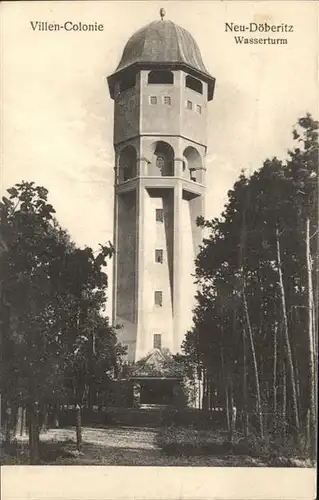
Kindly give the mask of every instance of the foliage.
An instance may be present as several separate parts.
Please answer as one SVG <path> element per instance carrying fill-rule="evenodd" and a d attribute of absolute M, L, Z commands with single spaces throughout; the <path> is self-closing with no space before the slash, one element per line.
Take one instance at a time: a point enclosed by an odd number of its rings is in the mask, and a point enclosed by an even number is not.
<path fill-rule="evenodd" d="M 107 288 L 106 259 L 112 257 L 113 249 L 111 245 L 100 246 L 97 256 L 89 246 L 81 249 L 76 246 L 54 217 L 55 210 L 48 201 L 48 190 L 31 182 L 22 182 L 7 190 L 9 197 L 3 197 L 0 207 L 0 231 L 2 246 L 0 265 L 1 279 L 1 296 L 0 303 L 2 358 L 3 367 L 1 383 L 1 393 L 7 405 L 53 404 L 71 394 L 76 401 L 82 403 L 88 402 L 88 392 L 94 393 L 93 385 L 97 386 L 115 366 L 122 351 L 117 342 L 116 335 L 103 314 Z"/>
<path fill-rule="evenodd" d="M 313 289 L 318 290 L 317 214 L 318 210 L 317 170 L 318 166 L 318 123 L 309 115 L 300 119 L 293 132 L 294 146 L 288 153 L 287 162 L 282 162 L 275 158 L 266 160 L 261 168 L 248 177 L 243 171 L 232 189 L 228 193 L 228 201 L 221 217 L 208 221 L 199 218 L 198 224 L 210 232 L 203 242 L 196 263 L 196 276 L 199 286 L 193 328 L 187 335 L 183 348 L 190 364 L 196 366 L 204 381 L 205 404 L 210 406 L 223 405 L 230 411 L 236 405 L 240 424 L 261 433 L 264 427 L 272 432 L 300 431 L 297 427 L 299 419 L 303 429 L 307 431 L 307 417 L 312 411 L 310 399 L 311 389 L 309 382 L 312 376 L 309 366 L 314 363 L 309 345 L 317 339 L 309 340 L 310 323 L 315 324 L 316 313 L 309 314 L 309 303 L 317 308 L 317 298 L 310 295 L 309 278 L 313 281 Z M 307 223 L 310 229 L 311 270 L 306 260 Z"/>
<path fill-rule="evenodd" d="M 308 459 L 305 453 L 301 453 L 297 454 L 292 442 L 287 440 L 283 443 L 275 443 L 268 439 L 261 439 L 253 435 L 247 440 L 244 439 L 242 434 L 236 432 L 232 443 L 230 443 L 225 432 L 221 431 L 180 427 L 161 428 L 156 436 L 156 444 L 169 456 L 202 456 L 200 455 L 219 457 L 232 455 L 241 457 L 240 464 L 246 463 L 248 465 L 260 465 L 274 467 L 313 467 L 313 462 Z M 251 461 L 249 464 L 249 457 Z"/>

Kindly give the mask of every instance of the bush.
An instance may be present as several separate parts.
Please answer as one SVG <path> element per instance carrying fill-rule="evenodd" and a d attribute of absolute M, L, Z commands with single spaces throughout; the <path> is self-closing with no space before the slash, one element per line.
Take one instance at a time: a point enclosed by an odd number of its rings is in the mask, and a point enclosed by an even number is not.
<path fill-rule="evenodd" d="M 214 432 L 214 433 L 202 430 L 180 428 L 173 425 L 172 427 L 164 429 L 158 433 L 156 440 L 158 446 L 160 446 L 164 452 L 170 455 L 182 456 L 199 455 L 215 455 L 226 454 L 231 450 L 230 445 L 222 434 Z"/>
<path fill-rule="evenodd" d="M 166 427 L 173 425 L 181 427 L 187 427 L 201 429 L 221 428 L 226 427 L 226 414 L 222 411 L 208 411 L 185 408 L 186 409 L 176 409 L 167 409 L 162 411 L 162 426 Z"/>
<path fill-rule="evenodd" d="M 293 436 L 289 436 L 285 439 L 280 440 L 273 437 L 273 435 L 267 435 L 262 439 L 254 434 L 252 434 L 246 439 L 241 437 L 233 442 L 232 447 L 233 453 L 239 455 L 247 455 L 253 458 L 259 458 L 266 462 L 269 466 L 278 467 L 310 467 L 313 462 L 311 460 L 307 451 L 303 450 L 295 444 Z"/>
<path fill-rule="evenodd" d="M 253 434 L 246 439 L 243 438 L 242 434 L 235 432 L 231 444 L 227 438 L 227 432 L 223 431 L 205 430 L 201 430 L 171 426 L 160 431 L 157 436 L 157 444 L 163 451 L 169 455 L 178 456 L 211 455 L 215 456 L 222 455 L 239 455 L 259 459 L 269 466 L 276 467 L 311 467 L 315 464 L 310 459 L 307 453 L 298 451 L 291 438 L 280 444 L 269 435 L 262 439 Z"/>

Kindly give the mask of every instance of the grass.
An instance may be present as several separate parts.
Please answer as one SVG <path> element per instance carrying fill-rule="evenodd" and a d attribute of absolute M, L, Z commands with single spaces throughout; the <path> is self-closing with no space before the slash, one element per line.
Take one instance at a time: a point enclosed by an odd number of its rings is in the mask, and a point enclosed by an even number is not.
<path fill-rule="evenodd" d="M 290 451 L 287 446 L 281 449 L 276 445 L 251 437 L 249 441 L 245 441 L 240 434 L 235 434 L 232 445 L 227 440 L 227 432 L 212 430 L 198 430 L 191 428 L 179 427 L 161 428 L 121 427 L 117 426 L 104 428 L 83 427 L 83 440 L 81 452 L 77 451 L 75 427 L 71 427 L 59 429 L 52 429 L 41 435 L 39 464 L 48 465 L 109 465 L 132 466 L 161 466 L 244 467 L 248 466 L 259 467 L 271 466 L 276 467 L 312 467 L 313 463 L 304 456 L 298 456 L 291 447 Z M 29 463 L 29 456 L 27 440 L 12 441 L 10 446 L 3 447 L 2 465 L 24 465 Z"/>
<path fill-rule="evenodd" d="M 284 442 L 276 442 L 268 437 L 264 439 L 260 439 L 253 435 L 246 439 L 239 432 L 234 434 L 232 442 L 230 444 L 226 431 L 220 431 L 189 429 L 171 426 L 173 427 L 161 429 L 156 437 L 156 444 L 169 456 L 189 456 L 198 457 L 202 456 L 229 457 L 237 457 L 242 460 L 243 465 L 251 459 L 261 463 L 265 466 L 276 467 L 314 467 L 314 461 L 310 460 L 307 453 L 299 450 L 294 445 L 289 439 Z"/>

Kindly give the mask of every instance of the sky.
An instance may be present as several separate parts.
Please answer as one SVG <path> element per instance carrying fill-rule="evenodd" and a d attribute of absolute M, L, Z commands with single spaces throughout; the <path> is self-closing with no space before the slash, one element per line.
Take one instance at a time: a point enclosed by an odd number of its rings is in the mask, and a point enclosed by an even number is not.
<path fill-rule="evenodd" d="M 2 194 L 13 184 L 22 180 L 32 181 L 47 188 L 59 222 L 80 246 L 88 245 L 96 249 L 99 244 L 113 239 L 113 102 L 109 96 L 106 77 L 115 70 L 127 40 L 140 27 L 159 18 L 159 8 L 165 7 L 166 17 L 190 31 L 198 43 L 206 68 L 216 79 L 214 100 L 209 103 L 206 208 L 206 217 L 211 218 L 220 214 L 227 199 L 227 193 L 243 168 L 249 173 L 260 166 L 267 157 L 285 158 L 287 150 L 292 145 L 292 126 L 307 111 L 318 117 L 318 2 L 296 1 L 181 1 L 142 1 L 2 2 L 1 7 L 1 158 L 0 185 Z M 273 37 L 287 37 L 287 45 L 241 45 L 235 43 L 234 33 L 224 31 L 226 22 L 246 25 L 250 22 L 293 25 L 293 32 L 272 34 Z M 104 24 L 104 31 L 90 32 L 49 32 L 33 31 L 29 21 L 44 21 L 62 23 L 68 20 L 87 23 L 97 22 Z M 261 32 L 258 37 L 268 37 Z M 256 37 L 254 33 L 244 35 Z"/>

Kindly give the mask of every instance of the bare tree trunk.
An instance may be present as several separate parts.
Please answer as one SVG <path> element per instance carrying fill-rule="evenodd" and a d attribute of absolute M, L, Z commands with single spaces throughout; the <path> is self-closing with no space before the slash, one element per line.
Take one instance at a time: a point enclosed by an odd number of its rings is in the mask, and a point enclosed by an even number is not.
<path fill-rule="evenodd" d="M 242 329 L 243 337 L 243 413 L 244 435 L 246 439 L 247 439 L 249 431 L 248 416 L 248 408 L 247 385 L 247 354 L 246 349 L 247 351 L 246 340 L 246 333 L 245 328 Z"/>
<path fill-rule="evenodd" d="M 221 359 L 222 377 L 225 393 L 225 404 L 227 425 L 228 433 L 232 432 L 231 431 L 231 423 L 229 409 L 229 402 L 228 387 L 228 383 L 226 378 L 224 362 L 224 356 L 223 347 L 221 343 Z"/>
<path fill-rule="evenodd" d="M 208 377 L 208 399 L 207 404 L 208 410 L 211 410 L 212 406 L 212 391 L 211 376 L 209 372 Z"/>
<path fill-rule="evenodd" d="M 7 403 L 6 413 L 5 432 L 5 441 L 7 445 L 9 445 L 11 441 L 11 435 L 12 417 L 12 410 L 10 404 L 11 403 Z"/>
<path fill-rule="evenodd" d="M 264 435 L 263 424 L 263 419 L 261 401 L 260 389 L 259 376 L 255 349 L 252 330 L 250 320 L 246 296 L 245 287 L 244 264 L 243 266 L 246 247 L 246 239 L 247 235 L 246 226 L 246 211 L 250 204 L 250 192 L 247 187 L 246 193 L 246 197 L 245 204 L 242 215 L 242 224 L 240 238 L 240 246 L 238 260 L 238 267 L 240 271 L 241 275 L 241 280 L 242 294 L 247 327 L 249 335 L 251 349 L 252 353 L 256 384 L 256 390 L 258 410 L 259 423 L 260 431 L 260 436 L 262 439 Z"/>
<path fill-rule="evenodd" d="M 277 374 L 277 366 L 278 364 L 277 359 L 278 355 L 277 351 L 278 347 L 278 323 L 276 320 L 274 325 L 273 340 L 273 385 L 272 389 L 273 401 L 273 410 L 272 423 L 273 431 L 276 432 L 278 427 L 278 422 L 279 414 L 278 410 L 277 401 L 278 396 L 277 394 L 278 390 L 277 383 L 278 385 Z"/>
<path fill-rule="evenodd" d="M 316 405 L 315 396 L 316 392 L 315 371 L 315 333 L 313 329 L 314 321 L 314 308 L 313 295 L 312 272 L 312 262 L 310 250 L 310 221 L 307 217 L 306 224 L 306 258 L 307 268 L 308 290 L 308 330 L 309 352 L 309 416 L 310 438 L 310 445 L 315 445 L 316 427 Z"/>
<path fill-rule="evenodd" d="M 0 459 L 2 459 L 4 455 L 4 450 L 2 434 L 3 430 L 3 426 L 4 422 L 2 418 L 2 406 L 3 402 L 2 401 L 2 395 L 0 391 Z M 1 288 L 1 284 L 0 282 L 0 286 Z M 1 332 L 0 330 L 0 334 L 1 336 Z M 1 343 L 1 338 L 0 341 Z"/>
<path fill-rule="evenodd" d="M 305 428 L 306 432 L 305 433 L 306 437 L 305 442 L 305 449 L 309 449 L 311 446 L 311 440 L 310 421 L 310 412 L 308 407 L 306 414 L 305 424 Z"/>
<path fill-rule="evenodd" d="M 45 404 L 43 408 L 43 415 L 41 429 L 44 433 L 45 432 L 47 431 L 49 426 L 48 423 L 48 406 Z"/>
<path fill-rule="evenodd" d="M 236 428 L 236 424 L 237 408 L 235 407 L 234 400 L 234 391 L 233 382 L 231 378 L 230 381 L 230 417 L 231 423 L 230 428 L 231 430 L 229 438 L 229 441 L 232 442 L 234 434 Z"/>
<path fill-rule="evenodd" d="M 205 409 L 205 405 L 206 387 L 206 379 L 205 368 L 203 368 L 203 381 L 202 394 L 201 403 L 202 409 Z"/>
<path fill-rule="evenodd" d="M 201 400 L 202 396 L 201 385 L 201 371 L 199 367 L 197 373 L 198 391 L 198 409 L 201 409 Z"/>
<path fill-rule="evenodd" d="M 289 336 L 287 315 L 286 306 L 286 302 L 285 293 L 283 281 L 282 266 L 280 244 L 279 232 L 277 227 L 276 232 L 277 254 L 277 259 L 281 300 L 283 320 L 284 334 L 286 347 L 287 359 L 289 367 L 291 385 L 292 389 L 293 406 L 294 412 L 295 425 L 298 439 L 300 429 L 299 418 L 298 405 L 296 385 L 293 362 L 292 353 L 291 349 Z"/>
<path fill-rule="evenodd" d="M 301 406 L 301 400 L 300 383 L 300 379 L 298 365 L 297 360 L 297 356 L 295 348 L 293 350 L 294 359 L 296 360 L 295 363 L 295 375 L 296 385 L 297 401 L 299 401 Z"/>
<path fill-rule="evenodd" d="M 59 422 L 60 406 L 59 402 L 56 402 L 55 406 L 54 404 L 53 414 L 53 418 L 54 422 L 53 421 L 54 428 L 59 428 Z"/>
<path fill-rule="evenodd" d="M 19 406 L 17 410 L 17 415 L 15 429 L 15 436 L 17 439 L 20 435 L 20 434 L 22 427 L 23 414 L 23 410 L 22 406 Z"/>
<path fill-rule="evenodd" d="M 27 421 L 27 409 L 24 405 L 22 415 L 22 422 L 20 431 L 20 435 L 22 436 L 26 436 L 28 432 Z"/>
<path fill-rule="evenodd" d="M 202 405 L 202 409 L 204 410 L 208 410 L 208 380 L 207 371 L 204 367 L 203 372 L 203 386 Z"/>
<path fill-rule="evenodd" d="M 93 333 L 91 332 L 89 333 L 89 337 L 90 345 L 89 343 L 88 362 L 88 376 L 87 397 L 88 411 L 91 419 L 92 418 L 93 404 L 94 395 L 93 380 L 93 356 L 94 340 Z"/>
<path fill-rule="evenodd" d="M 29 406 L 29 440 L 30 460 L 32 464 L 38 463 L 39 457 L 39 422 L 38 407 L 37 403 L 32 402 Z"/>
<path fill-rule="evenodd" d="M 260 386 L 258 369 L 254 342 L 252 330 L 250 320 L 245 290 L 245 284 L 243 284 L 243 293 L 242 291 L 243 298 L 244 308 L 247 326 L 250 341 L 250 345 L 252 354 L 253 362 L 255 377 L 256 388 L 258 415 L 259 420 L 260 436 L 262 439 L 264 436 L 264 432 L 263 419 L 261 401 Z"/>
<path fill-rule="evenodd" d="M 15 434 L 16 438 L 18 438 L 26 435 L 27 433 L 26 418 L 26 408 L 22 406 L 19 406 L 17 412 L 17 418 L 16 423 Z"/>
<path fill-rule="evenodd" d="M 230 379 L 228 385 L 229 390 L 228 395 L 228 414 L 229 424 L 228 439 L 230 443 L 232 442 L 233 438 L 233 414 L 232 416 L 233 408 L 233 389 L 232 384 Z"/>
<path fill-rule="evenodd" d="M 77 447 L 78 451 L 81 451 L 82 443 L 82 434 L 81 415 L 81 408 L 79 404 L 77 404 L 76 407 L 76 435 Z"/>
<path fill-rule="evenodd" d="M 277 320 L 274 325 L 273 346 L 273 408 L 274 414 L 276 417 L 277 407 L 277 343 L 278 325 Z"/>
<path fill-rule="evenodd" d="M 285 361 L 283 358 L 283 370 L 282 391 L 282 423 L 283 437 L 285 437 L 286 433 L 286 418 L 287 398 L 287 383 L 286 370 Z"/>
<path fill-rule="evenodd" d="M 264 390 L 261 392 L 265 394 L 265 396 L 263 405 L 262 409 L 263 417 L 264 426 L 263 424 L 264 434 L 268 435 L 267 434 L 269 422 L 269 405 L 270 401 L 269 388 L 269 383 L 267 380 L 264 385 Z"/>

